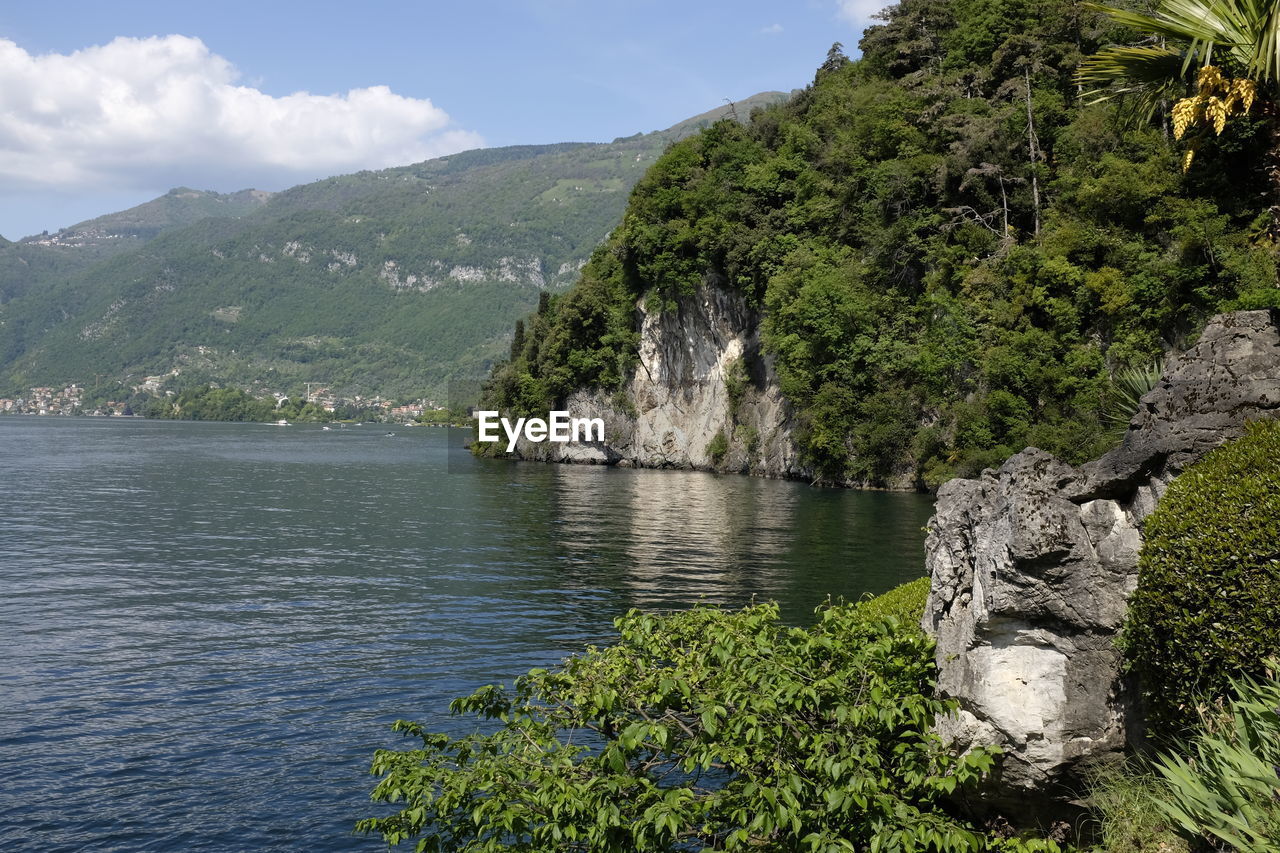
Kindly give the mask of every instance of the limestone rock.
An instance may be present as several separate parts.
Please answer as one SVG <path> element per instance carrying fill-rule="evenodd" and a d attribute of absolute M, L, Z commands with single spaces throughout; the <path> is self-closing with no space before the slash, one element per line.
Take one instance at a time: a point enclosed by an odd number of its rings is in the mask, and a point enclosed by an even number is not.
<path fill-rule="evenodd" d="M 575 417 L 603 417 L 606 442 L 589 444 L 518 443 L 516 454 L 525 459 L 665 468 L 699 468 L 776 477 L 810 477 L 810 473 L 800 461 L 791 409 L 781 395 L 771 359 L 762 353 L 757 315 L 739 294 L 707 281 L 693 293 L 680 299 L 674 310 L 648 311 L 641 301 L 637 306 L 640 322 L 639 364 L 620 394 L 590 389 L 574 392 L 564 406 Z M 719 434 L 724 436 L 725 454 L 717 456 L 711 452 Z M 726 378 L 737 375 L 741 391 L 734 395 Z"/>
<path fill-rule="evenodd" d="M 1032 447 L 976 480 L 955 480 L 941 487 L 925 548 L 932 582 L 923 625 L 936 635 L 940 690 L 960 701 L 960 711 L 939 726 L 943 735 L 961 744 L 1000 744 L 1005 751 L 987 801 L 1000 808 L 1067 801 L 1081 790 L 1081 762 L 1119 751 L 1141 726 L 1127 702 L 1114 641 L 1136 583 L 1142 524 L 1174 476 L 1216 446 L 1242 433 L 1246 420 L 1280 414 L 1280 311 L 1253 311 L 1220 315 L 1211 321 L 1194 347 L 1169 363 L 1157 387 L 1145 396 L 1120 446 L 1078 470 Z"/>

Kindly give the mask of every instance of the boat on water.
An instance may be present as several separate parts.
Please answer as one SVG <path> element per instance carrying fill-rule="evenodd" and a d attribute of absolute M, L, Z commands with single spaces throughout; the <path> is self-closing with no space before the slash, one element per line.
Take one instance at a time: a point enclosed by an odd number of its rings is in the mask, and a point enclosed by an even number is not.
<path fill-rule="evenodd" d="M 289 426 L 290 424 L 287 420 L 281 419 L 276 421 L 274 425 L 279 426 Z"/>

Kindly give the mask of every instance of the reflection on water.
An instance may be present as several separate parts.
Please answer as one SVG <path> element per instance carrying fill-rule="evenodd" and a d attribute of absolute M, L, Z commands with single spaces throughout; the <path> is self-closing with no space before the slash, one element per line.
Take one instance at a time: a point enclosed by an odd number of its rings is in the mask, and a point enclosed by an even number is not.
<path fill-rule="evenodd" d="M 399 743 L 385 733 L 388 722 L 406 716 L 446 730 L 466 723 L 446 717 L 447 699 L 609 638 L 613 617 L 632 607 L 675 608 L 701 601 L 735 606 L 756 597 L 779 599 L 786 619 L 801 623 L 827 595 L 850 597 L 881 590 L 922 573 L 922 529 L 931 506 L 922 496 L 816 490 L 802 484 L 672 471 L 638 471 L 475 460 L 438 430 L 344 429 L 0 417 L 0 626 L 0 758 L 10 771 L 0 791 L 0 850 L 377 850 L 381 844 L 348 835 L 353 821 L 369 813 L 367 764 L 372 748 Z"/>

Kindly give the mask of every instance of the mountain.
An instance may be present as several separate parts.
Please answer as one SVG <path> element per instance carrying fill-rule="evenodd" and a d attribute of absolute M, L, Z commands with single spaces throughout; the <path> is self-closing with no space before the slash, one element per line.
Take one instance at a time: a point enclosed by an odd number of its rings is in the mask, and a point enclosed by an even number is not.
<path fill-rule="evenodd" d="M 63 229 L 52 235 L 43 235 L 24 238 L 21 242 L 25 244 L 78 247 L 124 243 L 124 248 L 132 247 L 130 241 L 144 242 L 167 230 L 192 224 L 211 217 L 239 217 L 258 209 L 272 197 L 273 193 L 252 189 L 226 194 L 178 187 L 158 198 L 126 210 L 97 217 Z"/>
<path fill-rule="evenodd" d="M 71 277 L 103 259 L 132 250 L 165 231 L 190 225 L 210 217 L 238 217 L 262 206 L 273 194 L 251 189 L 227 194 L 183 188 L 175 188 L 165 195 L 130 209 L 94 218 L 60 230 L 53 234 L 45 233 L 11 241 L 0 238 L 0 305 L 12 300 L 35 284 L 44 287 L 50 282 Z"/>
<path fill-rule="evenodd" d="M 84 279 L 89 270 L 109 258 L 132 251 L 167 230 L 180 229 L 213 216 L 239 216 L 261 207 L 272 194 L 251 189 L 227 194 L 176 188 L 163 196 L 130 209 L 88 220 L 50 234 L 46 233 L 12 241 L 0 239 L 0 376 L 11 359 L 20 354 L 32 328 L 41 329 L 40 318 L 45 317 L 51 326 L 55 317 L 67 319 L 49 299 L 57 299 L 59 288 Z M 36 384 L 86 383 L 85 377 L 36 377 Z M 9 384 L 0 380 L 0 392 Z M 9 388 L 16 393 L 26 389 Z M 20 299 L 30 293 L 31 299 Z"/>
<path fill-rule="evenodd" d="M 787 98 L 784 93 L 764 93 L 671 128 L 605 143 L 570 143 L 475 150 L 403 167 L 333 177 L 271 195 L 250 190 L 227 195 L 178 189 L 143 206 L 0 248 L 0 390 L 17 394 L 34 385 L 136 385 L 147 375 L 169 375 L 171 385 L 211 382 L 245 388 L 253 393 L 296 392 L 306 382 L 327 386 L 339 395 L 442 396 L 450 377 L 479 375 L 505 350 L 513 321 L 536 305 L 540 290 L 566 288 L 621 216 L 630 188 L 668 145 L 722 114 L 747 115 L 753 107 Z"/>

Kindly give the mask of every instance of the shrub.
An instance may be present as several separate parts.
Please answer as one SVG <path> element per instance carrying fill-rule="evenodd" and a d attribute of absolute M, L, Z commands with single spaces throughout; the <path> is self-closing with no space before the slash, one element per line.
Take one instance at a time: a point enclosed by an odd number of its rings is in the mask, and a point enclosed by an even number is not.
<path fill-rule="evenodd" d="M 723 430 L 719 430 L 708 443 L 706 447 L 706 453 L 714 465 L 719 465 L 727 454 L 729 448 L 728 441 Z"/>
<path fill-rule="evenodd" d="M 1137 674 L 1153 736 L 1183 734 L 1197 721 L 1200 704 L 1229 695 L 1230 677 L 1240 674 L 1260 675 L 1263 659 L 1280 654 L 1280 501 L 1280 420 L 1250 424 L 1246 435 L 1215 450 L 1175 479 L 1145 526 L 1146 540 L 1139 559 L 1139 583 L 1131 602 L 1122 640 L 1130 670 Z"/>
<path fill-rule="evenodd" d="M 730 416 L 736 420 L 740 406 L 747 388 L 750 382 L 750 376 L 743 358 L 739 357 L 730 363 L 724 371 L 724 379 L 730 410 Z"/>
<path fill-rule="evenodd" d="M 1145 365 L 1131 366 L 1122 369 L 1113 374 L 1108 391 L 1107 402 L 1103 417 L 1117 440 L 1124 435 L 1130 422 L 1139 410 L 1141 398 L 1156 387 L 1164 371 L 1164 359 L 1157 359 Z"/>
<path fill-rule="evenodd" d="M 944 747 L 932 729 L 934 718 L 955 706 L 934 696 L 933 645 L 922 632 L 867 615 L 867 605 L 825 607 L 808 630 L 780 626 L 776 604 L 729 612 L 702 607 L 665 616 L 631 612 L 616 621 L 620 636 L 613 646 L 591 649 L 552 670 L 531 670 L 510 690 L 489 686 L 453 703 L 451 710 L 493 722 L 497 729 L 454 739 L 402 721 L 395 728 L 422 741 L 419 749 L 377 752 L 371 769 L 380 777 L 373 799 L 398 805 L 396 814 L 361 821 L 358 830 L 380 834 L 391 844 L 418 837 L 420 850 L 589 850 L 668 851 L 706 849 L 836 851 L 841 850 L 905 851 L 1058 850 L 1052 842 L 987 839 L 940 808 L 946 795 L 981 776 L 992 764 L 991 751 L 978 749 L 959 757 Z"/>
<path fill-rule="evenodd" d="M 855 614 L 864 619 L 876 619 L 893 618 L 902 626 L 908 628 L 919 625 L 923 617 L 927 597 L 930 587 L 930 578 L 926 576 L 894 588 L 878 596 L 860 601 L 854 605 Z"/>

